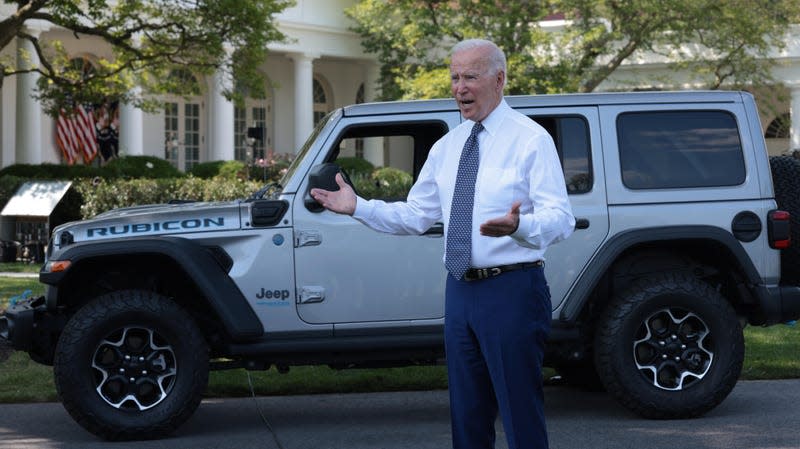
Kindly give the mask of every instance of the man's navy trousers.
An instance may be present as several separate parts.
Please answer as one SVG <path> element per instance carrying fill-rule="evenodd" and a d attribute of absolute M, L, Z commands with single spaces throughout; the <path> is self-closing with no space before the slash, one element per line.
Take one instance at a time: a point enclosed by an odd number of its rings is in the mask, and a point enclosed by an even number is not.
<path fill-rule="evenodd" d="M 447 277 L 445 315 L 445 339 L 449 386 L 453 445 L 455 449 L 494 449 L 495 435 L 494 425 L 499 410 L 510 449 L 535 449 L 548 447 L 543 405 L 542 368 L 544 347 L 550 329 L 551 313 L 550 294 L 542 266 L 507 272 L 488 279 L 470 281 L 458 280 L 451 276 Z"/>

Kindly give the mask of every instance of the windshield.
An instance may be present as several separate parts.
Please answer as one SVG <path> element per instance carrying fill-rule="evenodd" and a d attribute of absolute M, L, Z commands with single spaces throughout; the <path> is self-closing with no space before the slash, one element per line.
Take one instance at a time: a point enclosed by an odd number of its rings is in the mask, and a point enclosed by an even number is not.
<path fill-rule="evenodd" d="M 341 109 L 337 109 L 327 114 L 323 119 L 319 121 L 317 125 L 291 163 L 286 172 L 278 183 L 282 186 L 286 186 L 288 181 L 292 178 L 296 170 L 298 169 L 315 140 L 327 123 L 333 119 L 341 113 Z"/>

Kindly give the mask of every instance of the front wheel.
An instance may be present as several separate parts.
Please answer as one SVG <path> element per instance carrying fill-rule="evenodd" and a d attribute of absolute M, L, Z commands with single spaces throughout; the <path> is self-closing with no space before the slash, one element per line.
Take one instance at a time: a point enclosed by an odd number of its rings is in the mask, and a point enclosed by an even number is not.
<path fill-rule="evenodd" d="M 109 440 L 151 439 L 167 435 L 185 421 L 198 407 L 208 380 L 208 347 L 190 315 L 170 299 L 152 292 L 131 290 L 107 294 L 92 301 L 78 311 L 68 322 L 58 341 L 54 362 L 55 381 L 58 393 L 66 409 L 78 423 L 92 433 Z"/>
<path fill-rule="evenodd" d="M 598 373 L 607 390 L 624 406 L 645 417 L 660 419 L 688 418 L 699 416 L 715 407 L 730 393 L 739 377 L 744 357 L 743 333 L 735 312 L 723 296 L 709 285 L 691 276 L 678 274 L 664 274 L 636 281 L 629 289 L 613 299 L 604 312 L 598 324 L 595 349 Z"/>

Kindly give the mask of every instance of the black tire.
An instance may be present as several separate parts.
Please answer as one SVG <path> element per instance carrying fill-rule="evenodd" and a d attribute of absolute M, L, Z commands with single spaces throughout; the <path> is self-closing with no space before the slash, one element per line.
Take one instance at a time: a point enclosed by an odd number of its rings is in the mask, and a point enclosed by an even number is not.
<path fill-rule="evenodd" d="M 635 282 L 624 292 L 613 299 L 602 315 L 597 328 L 595 345 L 596 367 L 605 387 L 621 404 L 643 417 L 657 419 L 673 419 L 697 417 L 712 409 L 726 398 L 739 378 L 744 357 L 744 342 L 742 328 L 733 309 L 721 294 L 708 284 L 688 275 L 666 273 Z"/>
<path fill-rule="evenodd" d="M 800 284 L 800 160 L 789 156 L 775 156 L 770 158 L 775 197 L 779 209 L 789 212 L 791 216 L 791 229 L 792 241 L 790 247 L 781 251 L 781 283 L 795 285 Z"/>
<path fill-rule="evenodd" d="M 208 382 L 209 358 L 207 344 L 190 315 L 170 299 L 152 292 L 131 290 L 110 293 L 96 298 L 71 317 L 59 338 L 54 359 L 54 372 L 57 391 L 65 408 L 78 423 L 90 432 L 107 440 L 132 440 L 159 438 L 169 434 L 191 416 L 198 406 Z"/>

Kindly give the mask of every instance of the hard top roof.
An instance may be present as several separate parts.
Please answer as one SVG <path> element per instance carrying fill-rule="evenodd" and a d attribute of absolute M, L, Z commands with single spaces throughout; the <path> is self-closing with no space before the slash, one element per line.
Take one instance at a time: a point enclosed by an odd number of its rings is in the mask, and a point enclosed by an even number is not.
<path fill-rule="evenodd" d="M 508 96 L 504 97 L 512 108 L 535 107 L 595 106 L 602 105 L 635 104 L 692 103 L 742 102 L 742 95 L 750 95 L 746 92 L 732 91 L 648 91 L 646 92 L 612 92 L 577 94 L 530 95 Z M 453 99 L 434 99 L 429 100 L 395 101 L 358 104 L 347 106 L 343 108 L 345 116 L 383 115 L 387 114 L 456 111 L 457 105 Z"/>

